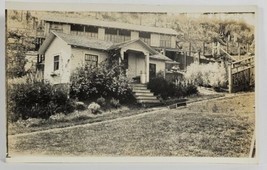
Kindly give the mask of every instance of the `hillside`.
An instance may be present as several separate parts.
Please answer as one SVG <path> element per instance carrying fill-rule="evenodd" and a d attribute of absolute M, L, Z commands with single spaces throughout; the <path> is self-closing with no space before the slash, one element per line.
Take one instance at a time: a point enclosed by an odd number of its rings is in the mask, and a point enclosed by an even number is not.
<path fill-rule="evenodd" d="M 43 29 L 44 26 L 42 20 L 43 17 L 54 17 L 58 16 L 104 20 L 143 25 L 149 26 L 164 27 L 171 28 L 182 34 L 177 39 L 177 44 L 181 50 L 188 51 L 189 47 L 189 43 L 191 43 L 193 51 L 202 51 L 204 42 L 209 47 L 206 51 L 210 51 L 211 42 L 218 41 L 224 46 L 227 42 L 229 49 L 229 53 L 232 55 L 237 55 L 237 47 L 240 46 L 241 54 L 245 54 L 247 52 L 254 53 L 254 45 L 255 47 L 254 37 L 253 14 L 247 13 L 220 13 L 190 14 L 182 13 L 184 14 L 170 13 L 138 13 L 130 12 L 132 13 L 112 12 L 74 12 L 24 11 L 11 10 L 7 12 L 7 42 L 8 72 L 13 72 L 10 74 L 18 74 L 11 70 L 24 64 L 23 59 L 27 51 L 37 50 L 35 43 L 35 39 L 38 29 Z M 11 68 L 10 63 L 15 63 Z M 22 67 L 19 72 L 24 70 Z M 20 57 L 21 61 L 16 59 Z"/>

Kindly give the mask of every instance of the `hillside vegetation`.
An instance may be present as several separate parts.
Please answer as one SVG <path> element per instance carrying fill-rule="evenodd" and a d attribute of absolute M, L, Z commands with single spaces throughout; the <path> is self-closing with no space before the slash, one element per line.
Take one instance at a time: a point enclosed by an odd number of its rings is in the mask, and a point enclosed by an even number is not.
<path fill-rule="evenodd" d="M 94 19 L 127 23 L 144 25 L 148 26 L 165 27 L 171 28 L 177 31 L 179 35 L 177 38 L 177 44 L 180 49 L 188 52 L 189 46 L 191 42 L 193 51 L 201 51 L 204 43 L 208 46 L 210 46 L 211 42 L 218 41 L 223 45 L 228 43 L 230 55 L 237 55 L 237 47 L 239 46 L 243 55 L 248 52 L 253 54 L 255 45 L 254 38 L 254 27 L 250 21 L 253 21 L 253 14 L 249 13 L 213 13 L 197 14 L 153 13 L 137 13 L 133 12 L 129 13 L 117 12 L 80 12 L 36 11 L 21 11 L 11 10 L 7 12 L 7 40 L 8 72 L 13 76 L 23 76 L 23 65 L 26 52 L 30 50 L 36 50 L 35 45 L 35 38 L 37 30 L 40 30 L 44 28 L 43 22 L 41 20 L 45 17 L 70 17 Z M 15 47 L 22 46 L 19 49 L 13 48 L 15 43 Z M 22 68 L 14 71 L 18 67 Z M 9 63 L 13 63 L 12 67 Z"/>

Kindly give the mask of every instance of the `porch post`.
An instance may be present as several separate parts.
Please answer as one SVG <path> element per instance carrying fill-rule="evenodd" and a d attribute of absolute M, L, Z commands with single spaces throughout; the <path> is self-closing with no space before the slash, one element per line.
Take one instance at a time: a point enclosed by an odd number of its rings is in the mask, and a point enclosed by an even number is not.
<path fill-rule="evenodd" d="M 124 61 L 124 53 L 126 50 L 122 48 L 120 51 L 120 54 L 119 63 L 120 65 L 123 59 Z"/>
<path fill-rule="evenodd" d="M 149 81 L 149 53 L 145 52 L 147 53 L 144 53 L 145 57 L 145 63 L 146 77 L 146 83 L 150 82 Z"/>

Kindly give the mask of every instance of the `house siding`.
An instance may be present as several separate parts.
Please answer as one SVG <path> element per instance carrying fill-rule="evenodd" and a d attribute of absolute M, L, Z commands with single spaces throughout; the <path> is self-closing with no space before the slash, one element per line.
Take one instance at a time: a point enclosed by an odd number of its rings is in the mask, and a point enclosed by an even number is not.
<path fill-rule="evenodd" d="M 139 37 L 139 32 L 135 31 L 131 31 L 131 40 L 138 39 Z"/>
<path fill-rule="evenodd" d="M 48 81 L 53 84 L 68 83 L 70 78 L 70 60 L 71 48 L 67 43 L 60 39 L 56 37 L 52 42 L 45 53 L 45 57 L 46 57 L 45 61 L 44 74 L 44 79 Z M 56 76 L 51 76 L 51 72 L 52 74 L 54 71 L 54 56 L 57 56 L 55 55 L 59 55 L 59 66 L 58 75 Z"/>
<path fill-rule="evenodd" d="M 105 29 L 103 28 L 98 28 L 98 39 L 101 40 L 105 40 Z"/>
<path fill-rule="evenodd" d="M 171 36 L 171 48 L 176 48 L 176 37 L 175 36 Z"/>
<path fill-rule="evenodd" d="M 165 76 L 165 70 L 166 66 L 165 68 L 165 62 L 163 60 L 151 59 L 150 57 L 150 63 L 152 64 L 156 64 L 156 73 L 158 73 L 162 71 L 164 74 Z"/>
<path fill-rule="evenodd" d="M 83 67 L 85 64 L 85 59 L 84 61 L 85 54 L 90 54 L 99 56 L 98 57 L 98 65 L 102 62 L 107 59 L 108 55 L 108 53 L 103 51 L 92 50 L 90 49 L 86 49 L 74 47 L 70 48 L 72 49 L 71 66 L 71 71 L 73 71 L 77 68 L 79 67 Z"/>
<path fill-rule="evenodd" d="M 70 34 L 70 25 L 66 24 L 64 24 L 63 27 L 63 33 Z"/>
<path fill-rule="evenodd" d="M 157 34 L 153 33 L 152 35 L 151 33 L 151 46 L 156 47 L 160 47 L 160 34 Z"/>

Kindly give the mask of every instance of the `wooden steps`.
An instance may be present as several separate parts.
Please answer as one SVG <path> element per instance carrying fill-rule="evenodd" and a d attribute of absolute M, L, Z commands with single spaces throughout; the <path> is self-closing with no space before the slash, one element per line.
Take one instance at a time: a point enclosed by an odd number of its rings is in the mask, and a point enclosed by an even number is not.
<path fill-rule="evenodd" d="M 158 97 L 154 96 L 154 93 L 153 93 L 149 90 L 145 84 L 132 84 L 134 96 L 136 99 L 137 103 L 143 105 L 141 106 L 149 107 L 161 105 L 161 102 L 156 98 Z"/>

